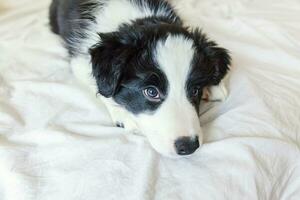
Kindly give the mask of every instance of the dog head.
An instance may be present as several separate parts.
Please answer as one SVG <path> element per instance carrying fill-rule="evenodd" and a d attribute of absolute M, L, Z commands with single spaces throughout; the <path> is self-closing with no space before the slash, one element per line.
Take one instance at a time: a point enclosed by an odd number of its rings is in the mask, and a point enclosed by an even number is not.
<path fill-rule="evenodd" d="M 191 31 L 178 25 L 162 24 L 150 26 L 123 26 L 116 32 L 99 34 L 101 41 L 91 48 L 90 52 L 92 57 L 93 73 L 97 83 L 99 93 L 105 97 L 110 98 L 130 112 L 141 132 L 147 137 L 154 148 L 159 152 L 166 155 L 185 155 L 193 153 L 201 144 L 203 137 L 199 120 L 199 109 L 203 88 L 208 86 L 217 85 L 226 74 L 230 63 L 230 57 L 225 49 L 218 47 L 216 43 L 209 40 L 200 30 Z"/>

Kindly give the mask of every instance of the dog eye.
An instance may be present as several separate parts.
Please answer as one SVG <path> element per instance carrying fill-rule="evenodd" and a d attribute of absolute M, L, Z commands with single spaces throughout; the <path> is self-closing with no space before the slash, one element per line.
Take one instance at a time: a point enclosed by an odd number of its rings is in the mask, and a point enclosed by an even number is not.
<path fill-rule="evenodd" d="M 194 97 L 198 97 L 200 94 L 200 88 L 195 87 L 194 89 L 193 87 L 192 93 L 193 98 Z"/>
<path fill-rule="evenodd" d="M 143 90 L 144 97 L 145 95 L 149 100 L 154 101 L 160 101 L 160 94 L 159 90 L 155 87 L 151 86 L 152 87 L 149 87 Z"/>

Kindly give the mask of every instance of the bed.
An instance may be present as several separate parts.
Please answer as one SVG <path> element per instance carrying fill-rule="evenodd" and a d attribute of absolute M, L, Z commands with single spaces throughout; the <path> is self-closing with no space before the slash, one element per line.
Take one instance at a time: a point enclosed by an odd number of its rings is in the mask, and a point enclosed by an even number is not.
<path fill-rule="evenodd" d="M 205 136 L 205 145 L 192 156 L 176 159 L 162 157 L 153 150 L 144 137 L 132 134 L 113 126 L 106 108 L 74 80 L 69 66 L 67 54 L 58 37 L 50 32 L 47 17 L 50 0 L 0 0 L 0 200 L 94 200 L 105 199 L 144 200 L 249 200 L 300 200 L 300 33 L 300 2 L 296 0 L 223 0 L 171 0 L 187 25 L 200 27 L 213 39 L 230 50 L 233 60 L 230 76 L 225 80 L 230 95 L 225 102 L 203 104 L 201 111 L 201 119 Z"/>

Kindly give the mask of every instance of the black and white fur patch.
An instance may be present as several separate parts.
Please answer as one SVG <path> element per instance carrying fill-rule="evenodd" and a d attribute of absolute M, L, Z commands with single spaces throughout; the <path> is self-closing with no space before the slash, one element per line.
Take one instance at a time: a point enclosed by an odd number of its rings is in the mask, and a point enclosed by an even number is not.
<path fill-rule="evenodd" d="M 106 105 L 115 123 L 123 126 L 127 129 L 142 133 L 147 137 L 154 148 L 159 152 L 166 155 L 185 155 L 193 153 L 202 141 L 202 134 L 199 119 L 199 107 L 203 89 L 209 87 L 213 87 L 219 84 L 229 70 L 230 58 L 226 50 L 220 47 L 214 42 L 208 39 L 202 32 L 197 29 L 193 31 L 185 27 L 170 4 L 163 0 L 53 0 L 50 10 L 50 23 L 53 31 L 62 37 L 69 52 L 73 73 L 81 82 L 89 87 L 92 92 L 100 94 L 103 101 Z"/>

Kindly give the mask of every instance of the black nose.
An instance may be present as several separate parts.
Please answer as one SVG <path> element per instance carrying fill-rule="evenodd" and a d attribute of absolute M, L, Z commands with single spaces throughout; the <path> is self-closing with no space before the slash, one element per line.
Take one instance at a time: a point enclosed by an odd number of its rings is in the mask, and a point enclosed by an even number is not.
<path fill-rule="evenodd" d="M 194 137 L 182 137 L 178 139 L 175 141 L 175 145 L 176 151 L 178 155 L 188 155 L 194 153 L 199 146 L 198 136 Z"/>

